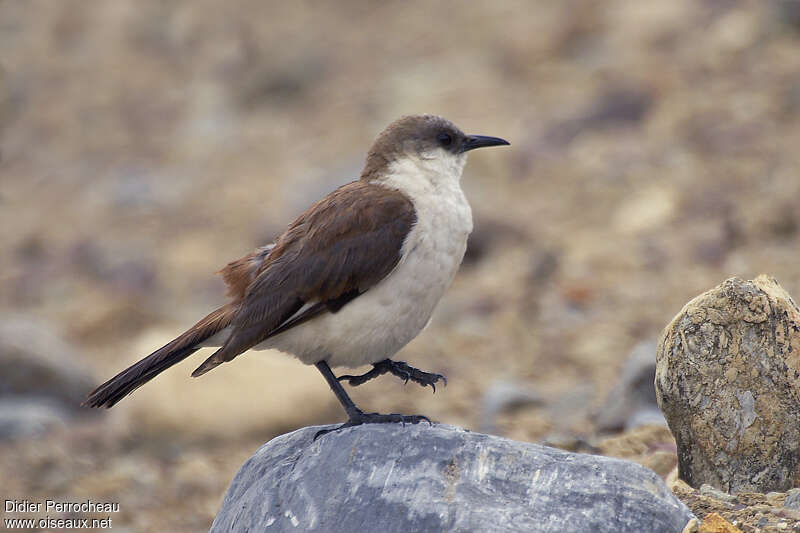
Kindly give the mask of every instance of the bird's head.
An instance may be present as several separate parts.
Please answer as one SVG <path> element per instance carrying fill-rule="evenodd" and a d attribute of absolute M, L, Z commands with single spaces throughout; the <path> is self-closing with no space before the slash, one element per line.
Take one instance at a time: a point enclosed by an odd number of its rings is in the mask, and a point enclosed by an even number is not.
<path fill-rule="evenodd" d="M 377 138 L 368 154 L 362 179 L 379 179 L 393 163 L 410 162 L 418 166 L 424 171 L 456 174 L 456 178 L 460 177 L 466 158 L 466 152 L 477 148 L 511 144 L 502 138 L 479 135 L 466 135 L 454 124 L 445 118 L 433 115 L 409 115 L 401 118 L 389 125 Z"/>

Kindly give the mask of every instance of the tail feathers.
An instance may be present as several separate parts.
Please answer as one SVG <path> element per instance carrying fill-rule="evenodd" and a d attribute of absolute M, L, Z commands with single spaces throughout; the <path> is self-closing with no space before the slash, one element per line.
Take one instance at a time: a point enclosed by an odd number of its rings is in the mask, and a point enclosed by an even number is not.
<path fill-rule="evenodd" d="M 197 368 L 192 372 L 191 377 L 198 377 L 206 373 L 225 361 L 222 360 L 218 360 L 212 355 Z"/>
<path fill-rule="evenodd" d="M 110 408 L 123 398 L 165 370 L 180 362 L 201 348 L 200 344 L 204 341 L 229 325 L 233 314 L 233 307 L 226 305 L 212 312 L 184 333 L 169 343 L 128 368 L 124 370 L 90 393 L 83 405 L 90 407 L 103 407 Z"/>
<path fill-rule="evenodd" d="M 187 348 L 175 350 L 168 344 L 117 375 L 90 393 L 83 405 L 90 407 L 103 407 L 110 408 L 123 398 L 165 370 L 181 361 L 200 348 Z"/>

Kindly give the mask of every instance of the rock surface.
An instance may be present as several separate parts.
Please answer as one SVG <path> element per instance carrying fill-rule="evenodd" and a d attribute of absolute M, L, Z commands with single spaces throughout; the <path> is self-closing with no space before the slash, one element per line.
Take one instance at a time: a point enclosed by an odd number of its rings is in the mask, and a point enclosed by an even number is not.
<path fill-rule="evenodd" d="M 88 392 L 97 385 L 89 370 L 82 365 L 77 355 L 70 345 L 59 337 L 47 322 L 14 314 L 3 314 L 0 318 L 0 441 L 8 439 L 35 436 L 63 426 L 72 420 L 98 416 L 102 411 L 84 409 L 79 406 Z"/>
<path fill-rule="evenodd" d="M 705 517 L 699 530 L 699 533 L 744 533 L 739 529 L 720 515 L 716 513 L 712 513 Z"/>
<path fill-rule="evenodd" d="M 50 401 L 25 398 L 3 398 L 0 402 L 0 440 L 41 435 L 50 430 L 65 426 L 72 415 Z"/>
<path fill-rule="evenodd" d="M 440 425 L 367 425 L 335 432 L 312 440 L 319 427 L 306 428 L 272 439 L 242 466 L 228 491 L 210 531 L 324 531 L 328 532 L 379 531 L 383 533 L 417 531 L 619 532 L 623 531 L 680 532 L 693 515 L 670 491 L 655 473 L 632 462 L 604 457 L 576 454 Z"/>
<path fill-rule="evenodd" d="M 800 510 L 800 489 L 796 488 L 789 491 L 785 500 L 784 507 L 795 510 Z"/>
<path fill-rule="evenodd" d="M 72 348 L 56 334 L 46 322 L 5 313 L 0 319 L 0 400 L 7 398 L 33 397 L 50 399 L 67 409 L 82 411 L 80 404 L 85 398 L 88 391 L 92 390 L 97 384 L 90 371 L 83 366 Z"/>
<path fill-rule="evenodd" d="M 706 520 L 714 514 L 720 516 L 745 533 L 778 533 L 782 531 L 800 532 L 800 511 L 791 508 L 784 502 L 788 502 L 792 492 L 784 493 L 773 492 L 765 494 L 740 492 L 732 495 L 704 485 L 699 489 L 694 489 L 681 480 L 677 479 L 668 483 L 673 493 L 690 508 L 697 517 L 703 521 L 703 526 L 710 527 L 715 522 Z"/>
<path fill-rule="evenodd" d="M 733 278 L 689 302 L 665 329 L 659 342 L 655 385 L 659 404 L 677 441 L 680 477 L 695 488 L 705 483 L 728 492 L 754 492 L 785 491 L 800 484 L 800 426 L 796 423 L 800 415 L 800 309 L 774 279 L 760 275 L 756 280 L 749 281 Z"/>
<path fill-rule="evenodd" d="M 656 359 L 656 343 L 652 341 L 643 341 L 635 346 L 622 368 L 617 382 L 611 390 L 605 403 L 598 412 L 596 418 L 596 425 L 598 430 L 607 432 L 633 429 L 640 426 L 666 423 L 657 403 L 654 386 Z"/>

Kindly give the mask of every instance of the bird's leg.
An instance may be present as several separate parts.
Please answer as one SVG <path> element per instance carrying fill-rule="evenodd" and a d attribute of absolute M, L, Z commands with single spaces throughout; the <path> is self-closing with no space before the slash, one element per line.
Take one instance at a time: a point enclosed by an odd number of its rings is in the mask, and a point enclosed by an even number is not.
<path fill-rule="evenodd" d="M 364 414 L 355 404 L 346 392 L 330 368 L 326 361 L 323 360 L 316 363 L 316 366 L 326 380 L 328 384 L 342 405 L 350 420 Z"/>
<path fill-rule="evenodd" d="M 425 372 L 415 368 L 402 361 L 394 361 L 386 359 L 373 364 L 373 369 L 361 375 L 343 375 L 336 378 L 340 381 L 346 381 L 352 386 L 357 386 L 388 372 L 402 379 L 407 383 L 410 380 L 423 386 L 430 385 L 435 393 L 435 385 L 440 379 L 446 385 L 447 381 L 445 376 L 441 374 Z"/>
<path fill-rule="evenodd" d="M 322 430 L 316 433 L 314 440 L 324 434 L 341 429 L 368 423 L 389 423 L 416 424 L 422 421 L 431 422 L 428 418 L 422 415 L 409 415 L 395 414 L 365 413 L 358 408 L 346 392 L 328 365 L 326 361 L 321 361 L 314 365 L 318 368 L 347 413 L 348 417 L 347 422 L 335 428 Z"/>

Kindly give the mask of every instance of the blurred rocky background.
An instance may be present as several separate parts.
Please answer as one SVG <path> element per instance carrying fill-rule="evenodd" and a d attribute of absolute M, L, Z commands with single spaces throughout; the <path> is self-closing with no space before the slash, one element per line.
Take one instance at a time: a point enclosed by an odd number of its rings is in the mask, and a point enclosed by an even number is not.
<path fill-rule="evenodd" d="M 159 377 L 112 410 L 97 416 L 78 410 L 75 389 L 97 384 L 167 341 L 223 301 L 224 287 L 215 270 L 269 240 L 320 195 L 357 176 L 366 150 L 377 132 L 401 114 L 428 112 L 447 116 L 468 132 L 507 137 L 512 148 L 472 154 L 463 181 L 477 224 L 463 267 L 427 329 L 399 357 L 449 379 L 435 394 L 386 376 L 353 391 L 354 400 L 369 410 L 421 412 L 438 421 L 519 439 L 637 459 L 666 476 L 675 465 L 674 444 L 653 406 L 652 379 L 656 336 L 689 299 L 734 275 L 747 279 L 769 272 L 793 296 L 800 296 L 800 3 L 795 1 L 687 0 L 654 3 L 635 0 L 471 3 L 214 1 L 210 0 L 17 1 L 0 1 L 0 286 L 0 477 L 6 498 L 120 501 L 115 527 L 136 531 L 196 531 L 208 528 L 237 469 L 266 439 L 300 426 L 343 419 L 341 409 L 316 370 L 276 353 L 250 354 L 195 381 L 188 376 L 204 352 Z"/>

